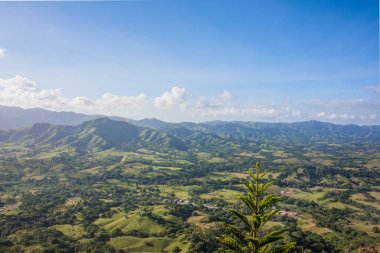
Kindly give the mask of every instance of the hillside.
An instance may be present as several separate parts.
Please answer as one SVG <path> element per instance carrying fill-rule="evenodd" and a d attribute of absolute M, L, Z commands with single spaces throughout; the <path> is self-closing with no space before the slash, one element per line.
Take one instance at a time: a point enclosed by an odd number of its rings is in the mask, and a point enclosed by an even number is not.
<path fill-rule="evenodd" d="M 235 195 L 243 191 L 242 182 L 247 176 L 247 172 L 258 160 L 268 173 L 264 180 L 272 180 L 275 184 L 268 190 L 284 199 L 278 207 L 281 211 L 263 229 L 268 232 L 279 227 L 288 227 L 286 239 L 294 241 L 309 252 L 356 252 L 361 247 L 379 246 L 380 206 L 380 157 L 379 126 L 338 125 L 314 121 L 290 123 L 232 122 L 215 122 L 166 124 L 155 119 L 144 120 L 144 124 L 150 124 L 151 128 L 139 126 L 124 121 L 101 117 L 73 125 L 58 125 L 46 123 L 36 123 L 23 128 L 0 131 L 0 245 L 0 252 L 73 252 L 78 249 L 85 251 L 114 252 L 214 252 L 219 247 L 214 238 L 223 232 L 218 223 L 222 221 L 234 223 L 235 219 L 225 209 L 239 206 Z"/>
<path fill-rule="evenodd" d="M 310 142 L 310 141 L 331 140 L 345 140 L 349 139 L 374 140 L 380 140 L 380 126 L 339 125 L 325 122 L 315 121 L 310 121 L 290 123 L 275 123 L 253 122 L 227 122 L 220 121 L 216 122 L 206 122 L 197 124 L 189 123 L 182 123 L 183 126 L 194 130 L 216 134 L 222 137 L 246 140 L 252 140 L 264 138 L 276 139 L 277 138 L 283 138 L 288 140 Z"/>
<path fill-rule="evenodd" d="M 98 118 L 93 120 L 87 121 L 79 125 L 75 126 L 54 125 L 45 123 L 38 123 L 31 126 L 15 130 L 2 131 L 0 134 L 2 142 L 25 142 L 31 145 L 38 146 L 51 146 L 56 147 L 63 146 L 67 146 L 87 151 L 95 149 L 102 150 L 112 148 L 123 150 L 134 150 L 140 147 L 145 147 L 154 146 L 162 148 L 177 148 L 181 150 L 186 150 L 186 146 L 182 141 L 175 137 L 168 134 L 161 133 L 155 130 L 139 127 L 126 122 L 113 120 L 106 118 Z"/>

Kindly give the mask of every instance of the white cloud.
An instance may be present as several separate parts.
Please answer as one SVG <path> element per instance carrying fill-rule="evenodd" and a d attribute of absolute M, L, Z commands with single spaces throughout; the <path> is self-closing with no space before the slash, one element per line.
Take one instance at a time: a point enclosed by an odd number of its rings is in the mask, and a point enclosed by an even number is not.
<path fill-rule="evenodd" d="M 0 85 L 2 88 L 0 91 L 0 103 L 4 105 L 17 106 L 23 107 L 25 108 L 40 107 L 52 109 L 59 109 L 70 101 L 68 99 L 62 96 L 60 89 L 38 89 L 35 82 L 21 76 L 16 76 L 10 79 L 0 80 Z"/>
<path fill-rule="evenodd" d="M 320 112 L 314 117 L 313 118 L 312 114 L 309 114 L 310 119 L 317 119 L 322 121 L 326 121 L 336 123 L 341 123 L 346 124 L 350 123 L 363 124 L 378 124 L 375 120 L 379 121 L 376 118 L 376 114 L 373 114 L 370 110 L 363 108 L 359 108 L 356 110 L 341 110 L 341 108 L 335 107 L 337 108 L 332 108 L 331 107 L 330 112 Z"/>
<path fill-rule="evenodd" d="M 221 118 L 225 119 L 246 120 L 250 121 L 267 120 L 287 120 L 285 119 L 293 120 L 297 119 L 302 115 L 299 111 L 285 106 L 272 104 L 268 103 L 242 103 L 244 104 L 226 105 L 228 106 L 210 107 L 211 106 L 198 108 L 198 114 L 203 117 Z"/>
<path fill-rule="evenodd" d="M 80 96 L 73 98 L 70 103 L 72 104 L 71 105 L 75 107 L 77 106 L 81 107 L 82 106 L 89 106 L 93 105 L 93 102 L 89 99 L 85 97 L 81 96 Z"/>
<path fill-rule="evenodd" d="M 375 114 L 370 114 L 369 113 L 368 118 L 372 120 L 372 119 L 376 119 L 377 115 Z"/>
<path fill-rule="evenodd" d="M 261 118 L 273 119 L 279 116 L 281 111 L 281 109 L 274 106 L 270 104 L 252 104 L 246 107 L 243 107 L 242 112 L 254 118 Z"/>
<path fill-rule="evenodd" d="M 298 121 L 315 119 L 337 123 L 380 124 L 379 112 L 380 104 L 380 99 L 332 100 L 300 101 L 294 101 L 287 103 L 275 103 L 235 100 L 231 92 L 225 91 L 221 94 L 209 97 L 204 96 L 200 97 L 192 96 L 186 92 L 185 88 L 174 86 L 170 91 L 166 91 L 160 96 L 153 98 L 149 98 L 143 93 L 133 96 L 118 95 L 106 93 L 97 98 L 93 99 L 83 96 L 70 97 L 64 96 L 60 89 L 40 89 L 34 81 L 21 76 L 16 76 L 9 79 L 0 79 L 0 104 L 25 108 L 41 108 L 58 111 L 72 111 L 93 114 L 113 115 L 138 118 L 149 117 L 158 117 L 170 121 L 203 121 L 220 119 L 225 120 L 266 121 Z M 161 109 L 171 109 L 169 111 Z"/>
<path fill-rule="evenodd" d="M 1 48 L 0 49 L 0 58 L 4 57 L 5 55 L 5 51 L 6 53 L 5 49 Z"/>
<path fill-rule="evenodd" d="M 371 93 L 377 94 L 380 95 L 380 84 L 376 85 L 373 85 L 364 87 L 365 90 Z"/>
<path fill-rule="evenodd" d="M 65 97 L 62 93 L 60 89 L 42 89 L 38 88 L 35 82 L 21 76 L 15 76 L 14 78 L 6 79 L 0 79 L 0 105 L 16 106 L 24 108 L 41 108 L 60 111 L 67 110 L 92 114 L 122 115 L 125 116 L 134 116 L 138 114 L 139 110 L 142 108 L 149 102 L 144 93 L 136 96 L 119 96 L 108 93 L 103 94 L 100 98 L 94 101 L 84 96 L 79 96 L 72 98 Z"/>
<path fill-rule="evenodd" d="M 230 107 L 231 105 L 231 103 L 234 97 L 233 96 L 229 91 L 224 91 L 223 93 L 215 97 L 209 98 L 204 97 L 200 97 L 196 99 L 195 104 L 198 108 L 215 108 Z"/>
<path fill-rule="evenodd" d="M 183 109 L 187 107 L 187 103 L 188 95 L 187 97 L 185 88 L 182 88 L 175 86 L 170 90 L 172 91 L 165 91 L 162 95 L 162 96 L 154 98 L 154 103 L 157 108 L 169 109 L 178 106 Z"/>
<path fill-rule="evenodd" d="M 113 115 L 130 110 L 129 115 L 137 116 L 139 110 L 141 110 L 144 106 L 148 104 L 148 100 L 145 94 L 142 93 L 136 96 L 119 96 L 108 93 L 104 93 L 99 99 L 94 102 L 94 107 L 100 112 L 104 114 L 108 114 L 112 113 Z"/>
<path fill-rule="evenodd" d="M 355 100 L 329 101 L 315 101 L 312 103 L 305 105 L 305 109 L 310 111 L 314 109 L 319 109 L 320 111 L 315 114 L 317 119 L 324 121 L 328 121 L 338 123 L 346 123 L 369 124 L 379 124 L 378 114 L 380 106 L 380 100 L 376 99 L 359 99 Z M 306 108 L 311 106 L 311 108 Z"/>
<path fill-rule="evenodd" d="M 196 109 L 194 114 L 206 120 L 218 119 L 231 120 L 260 121 L 275 121 L 279 122 L 283 121 L 287 122 L 309 120 L 318 120 L 338 123 L 375 124 L 379 124 L 380 120 L 379 116 L 380 100 L 376 99 L 339 100 L 298 101 L 294 101 L 290 103 L 279 103 L 251 102 L 235 103 L 232 101 L 221 103 L 217 103 L 216 100 L 204 98 L 198 99 Z"/>
<path fill-rule="evenodd" d="M 233 98 L 233 96 L 230 92 L 225 90 L 221 96 L 220 97 L 225 100 L 229 100 Z"/>

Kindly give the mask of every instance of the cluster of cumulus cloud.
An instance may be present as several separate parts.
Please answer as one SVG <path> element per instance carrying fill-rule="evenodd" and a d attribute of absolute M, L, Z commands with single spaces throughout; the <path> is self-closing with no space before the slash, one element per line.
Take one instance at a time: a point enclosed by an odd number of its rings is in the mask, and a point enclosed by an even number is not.
<path fill-rule="evenodd" d="M 199 121 L 219 119 L 228 120 L 273 121 L 295 121 L 315 119 L 343 123 L 378 123 L 379 121 L 376 111 L 380 106 L 379 100 L 370 100 L 366 99 L 360 100 L 328 101 L 301 101 L 289 103 L 253 102 L 239 102 L 229 91 L 225 91 L 213 97 L 196 97 L 188 94 L 185 88 L 174 86 L 171 90 L 165 91 L 160 96 L 149 98 L 143 93 L 133 96 L 118 95 L 106 93 L 95 99 L 79 96 L 71 98 L 64 96 L 61 89 L 39 89 L 36 82 L 22 76 L 16 76 L 9 79 L 0 79 L 0 105 L 15 106 L 26 108 L 41 108 L 58 111 L 71 111 L 92 114 L 99 114 L 138 118 L 149 117 L 159 117 L 165 120 L 180 121 L 188 120 Z"/>
<path fill-rule="evenodd" d="M 148 99 L 144 93 L 136 96 L 120 96 L 108 93 L 103 94 L 100 98 L 93 100 L 83 96 L 79 96 L 72 98 L 65 97 L 62 93 L 61 89 L 42 89 L 38 88 L 36 82 L 28 79 L 22 76 L 16 76 L 9 79 L 0 79 L 0 105 L 17 106 L 24 108 L 42 108 L 50 110 L 63 111 L 71 111 L 87 113 L 101 113 L 103 114 L 121 112 L 126 109 L 135 110 L 139 110 L 148 104 Z"/>
<path fill-rule="evenodd" d="M 5 49 L 1 48 L 0 49 L 0 58 L 3 58 L 5 55 Z"/>

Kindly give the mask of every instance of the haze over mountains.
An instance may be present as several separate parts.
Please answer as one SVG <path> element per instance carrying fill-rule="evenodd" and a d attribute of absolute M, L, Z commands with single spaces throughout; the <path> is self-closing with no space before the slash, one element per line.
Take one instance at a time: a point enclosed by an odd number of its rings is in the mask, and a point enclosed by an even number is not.
<path fill-rule="evenodd" d="M 277 141 L 281 140 L 292 141 L 301 141 L 306 144 L 313 141 L 334 140 L 338 142 L 361 140 L 366 141 L 380 141 L 380 126 L 335 125 L 335 124 L 313 121 L 290 123 L 242 122 L 238 121 L 232 122 L 216 121 L 200 123 L 185 122 L 181 123 L 169 123 L 154 119 L 132 120 L 119 117 L 107 117 L 99 115 L 88 115 L 69 112 L 53 112 L 41 109 L 25 109 L 0 106 L 0 128 L 5 129 L 0 131 L 0 142 L 25 142 L 29 144 L 47 147 L 52 146 L 70 146 L 82 150 L 117 148 L 123 150 L 132 150 L 143 147 L 170 148 L 181 150 L 186 150 L 190 148 L 211 148 L 223 145 L 243 145 L 249 142 L 258 142 L 266 140 Z M 12 130 L 8 128 L 19 128 Z"/>
<path fill-rule="evenodd" d="M 18 107 L 4 106 L 0 105 L 0 129 L 4 130 L 21 128 L 27 126 L 37 123 L 47 123 L 57 125 L 77 125 L 89 120 L 105 117 L 115 120 L 124 121 L 140 126 L 154 128 L 156 129 L 170 124 L 154 118 L 138 120 L 129 119 L 121 117 L 116 116 L 94 115 L 88 115 L 79 113 L 71 112 L 61 112 L 51 111 L 43 109 L 38 108 L 28 109 L 23 109 Z"/>
<path fill-rule="evenodd" d="M 79 113 L 69 112 L 59 112 L 36 108 L 30 109 L 23 109 L 18 107 L 4 106 L 0 105 L 0 129 L 15 129 L 25 127 L 37 123 L 46 123 L 58 125 L 77 125 L 82 123 L 86 121 L 102 117 L 106 117 L 103 115 L 88 115 Z M 155 126 L 161 126 L 164 122 L 154 119 L 145 119 L 140 121 L 142 125 L 150 126 L 150 123 L 154 129 Z M 137 124 L 140 122 L 134 120 L 113 116 L 106 116 L 109 118 L 128 122 Z"/>

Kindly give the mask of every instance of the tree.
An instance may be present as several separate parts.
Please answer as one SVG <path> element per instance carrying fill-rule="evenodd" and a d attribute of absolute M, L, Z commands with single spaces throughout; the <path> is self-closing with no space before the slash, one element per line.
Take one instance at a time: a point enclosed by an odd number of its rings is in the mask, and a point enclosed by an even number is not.
<path fill-rule="evenodd" d="M 178 246 L 176 246 L 173 251 L 174 253 L 178 253 L 182 251 Z"/>
<path fill-rule="evenodd" d="M 272 194 L 264 193 L 273 182 L 269 182 L 265 184 L 261 183 L 262 180 L 267 172 L 261 173 L 259 163 L 256 163 L 256 171 L 249 171 L 250 178 L 244 183 L 249 192 L 245 195 L 240 195 L 236 196 L 245 204 L 251 214 L 250 215 L 246 215 L 237 210 L 231 209 L 229 211 L 238 217 L 244 225 L 242 228 L 222 222 L 222 226 L 228 230 L 233 236 L 231 236 L 224 234 L 217 238 L 221 243 L 220 251 L 228 253 L 236 252 L 247 253 L 267 253 L 271 252 L 275 253 L 287 253 L 292 251 L 296 247 L 294 242 L 279 244 L 279 241 L 283 239 L 283 233 L 287 230 L 286 228 L 277 230 L 267 233 L 263 233 L 263 226 L 275 215 L 280 211 L 275 208 L 275 204 L 281 201 L 281 198 Z M 274 242 L 278 242 L 278 245 L 273 245 Z"/>

